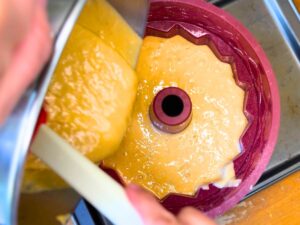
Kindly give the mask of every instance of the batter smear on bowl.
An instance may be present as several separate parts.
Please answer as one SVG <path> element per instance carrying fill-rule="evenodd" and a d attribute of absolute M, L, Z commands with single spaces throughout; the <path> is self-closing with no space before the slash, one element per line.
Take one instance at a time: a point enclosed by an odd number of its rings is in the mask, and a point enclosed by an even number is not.
<path fill-rule="evenodd" d="M 137 72 L 139 81 L 137 97 L 132 118 L 120 148 L 114 155 L 103 161 L 103 166 L 116 170 L 125 183 L 137 183 L 154 193 L 160 200 L 171 193 L 187 195 L 192 195 L 201 187 L 205 187 L 212 182 L 217 186 L 229 186 L 234 184 L 235 176 L 232 160 L 241 152 L 239 140 L 247 125 L 247 120 L 243 112 L 244 97 L 245 93 L 235 82 L 231 65 L 220 61 L 207 45 L 196 45 L 179 36 L 175 36 L 169 39 L 151 36 L 147 36 L 144 41 L 137 67 Z M 161 91 L 169 87 L 177 87 L 188 94 L 192 103 L 192 117 L 187 127 L 179 132 L 171 134 L 160 129 L 152 124 L 149 114 L 149 109 L 155 96 Z M 181 111 L 176 107 L 176 113 L 166 112 L 170 117 L 179 116 Z M 173 104 L 177 104 L 174 97 Z"/>
<path fill-rule="evenodd" d="M 137 78 L 134 70 L 131 66 L 134 62 L 130 60 L 136 57 L 137 52 L 133 51 L 142 40 L 138 36 L 106 1 L 101 0 L 87 2 L 73 30 L 65 47 L 48 89 L 43 108 L 45 113 L 45 123 L 79 151 L 93 162 L 98 163 L 103 159 L 117 150 L 126 131 L 135 99 L 137 86 Z M 33 154 L 29 154 L 27 162 L 23 187 L 23 192 L 32 192 L 66 187 L 66 184 Z M 125 43 L 116 36 L 113 29 L 120 30 L 129 41 Z M 129 45 L 130 49 L 125 49 L 124 45 Z"/>

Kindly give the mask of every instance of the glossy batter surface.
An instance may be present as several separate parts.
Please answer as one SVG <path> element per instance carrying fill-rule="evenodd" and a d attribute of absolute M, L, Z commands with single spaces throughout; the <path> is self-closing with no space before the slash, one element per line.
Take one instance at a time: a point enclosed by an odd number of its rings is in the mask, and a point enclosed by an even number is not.
<path fill-rule="evenodd" d="M 77 22 L 79 24 L 86 29 L 90 31 L 100 38 L 110 47 L 120 54 L 128 63 L 130 65 L 134 67 L 136 63 L 142 40 L 131 28 L 124 20 L 115 10 L 106 0 L 88 0 Z"/>
<path fill-rule="evenodd" d="M 222 170 L 240 153 L 239 139 L 245 129 L 247 121 L 243 113 L 244 91 L 236 85 L 230 65 L 222 62 L 217 58 L 208 46 L 196 46 L 180 36 L 176 36 L 169 39 L 154 37 L 145 37 L 137 68 L 139 82 L 137 98 L 132 119 L 120 148 L 114 155 L 103 162 L 104 166 L 116 169 L 126 183 L 138 183 L 153 192 L 157 197 L 162 198 L 171 193 L 178 193 L 192 195 L 201 186 L 223 180 Z M 165 87 L 177 86 L 189 93 L 193 105 L 193 117 L 189 126 L 179 134 L 166 134 L 153 127 L 148 114 L 149 107 L 156 93 Z M 230 166 L 231 170 L 231 175 L 234 166 Z"/>
<path fill-rule="evenodd" d="M 136 94 L 137 82 L 137 77 L 128 60 L 133 59 L 132 53 L 128 52 L 129 56 L 125 59 L 115 49 L 111 47 L 111 43 L 106 43 L 104 38 L 93 32 L 93 30 L 97 25 L 101 31 L 107 28 L 105 19 L 109 25 L 112 20 L 117 28 L 122 29 L 125 38 L 137 40 L 129 27 L 115 12 L 105 1 L 98 0 L 88 2 L 74 28 L 66 45 L 52 79 L 45 99 L 44 108 L 47 114 L 47 120 L 46 124 L 59 134 L 74 147 L 91 160 L 96 163 L 116 151 L 118 148 L 126 130 L 133 106 Z M 24 190 L 41 189 L 66 186 L 63 182 L 57 179 L 53 172 L 48 169 L 40 160 L 33 155 L 29 153 L 26 169 L 24 185 Z M 94 10 L 105 13 L 111 17 L 104 18 L 96 24 L 93 17 L 89 17 L 92 5 Z M 90 27 L 81 26 L 83 20 L 87 22 L 91 19 Z M 114 36 L 110 36 L 111 33 L 107 33 L 106 37 L 113 41 Z M 121 45 L 120 41 L 116 40 L 117 45 Z"/>

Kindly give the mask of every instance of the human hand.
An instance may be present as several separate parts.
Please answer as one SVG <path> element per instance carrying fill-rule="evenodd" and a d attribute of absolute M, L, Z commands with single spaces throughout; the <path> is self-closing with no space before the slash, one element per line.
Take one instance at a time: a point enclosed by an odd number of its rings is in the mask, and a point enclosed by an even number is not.
<path fill-rule="evenodd" d="M 0 83 L 0 125 L 2 124 L 7 116 L 13 109 L 19 99 L 29 85 L 39 73 L 51 52 L 51 43 L 50 30 L 45 10 L 46 2 L 45 0 L 1 0 L 0 3 Z"/>
<path fill-rule="evenodd" d="M 133 185 L 129 185 L 126 189 L 127 195 L 133 205 L 137 210 L 141 216 L 145 224 L 146 225 L 216 225 L 214 222 L 199 211 L 193 208 L 189 207 L 184 208 L 180 212 L 176 217 L 161 206 L 151 194 L 145 191 L 141 188 L 137 186 Z"/>

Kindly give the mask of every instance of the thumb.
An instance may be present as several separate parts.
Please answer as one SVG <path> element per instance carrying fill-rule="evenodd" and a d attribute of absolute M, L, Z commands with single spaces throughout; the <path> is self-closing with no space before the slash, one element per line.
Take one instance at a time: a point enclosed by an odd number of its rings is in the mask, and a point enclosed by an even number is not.
<path fill-rule="evenodd" d="M 144 190 L 138 186 L 134 185 L 130 185 L 126 188 L 126 192 L 129 199 L 138 212 L 141 216 L 145 225 L 174 225 L 178 224 L 175 217 L 172 214 L 162 207 L 152 195 Z"/>
<path fill-rule="evenodd" d="M 11 112 L 20 97 L 39 72 L 43 66 L 51 52 L 51 45 L 50 30 L 45 11 L 41 6 L 37 6 L 31 28 L 13 54 L 9 65 L 0 80 L 0 126 L 4 121 L 5 117 Z"/>

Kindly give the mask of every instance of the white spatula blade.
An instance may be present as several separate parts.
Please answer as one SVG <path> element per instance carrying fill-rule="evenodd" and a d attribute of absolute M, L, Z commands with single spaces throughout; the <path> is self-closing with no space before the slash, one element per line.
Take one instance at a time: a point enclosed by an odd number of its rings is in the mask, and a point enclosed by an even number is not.
<path fill-rule="evenodd" d="M 111 221 L 114 225 L 143 225 L 142 221 L 140 217 L 129 201 L 123 188 L 115 181 L 99 168 L 77 151 L 63 139 L 48 127 L 44 125 L 41 126 L 37 135 L 31 147 L 32 152 L 36 155 L 50 167 L 98 210 Z"/>

